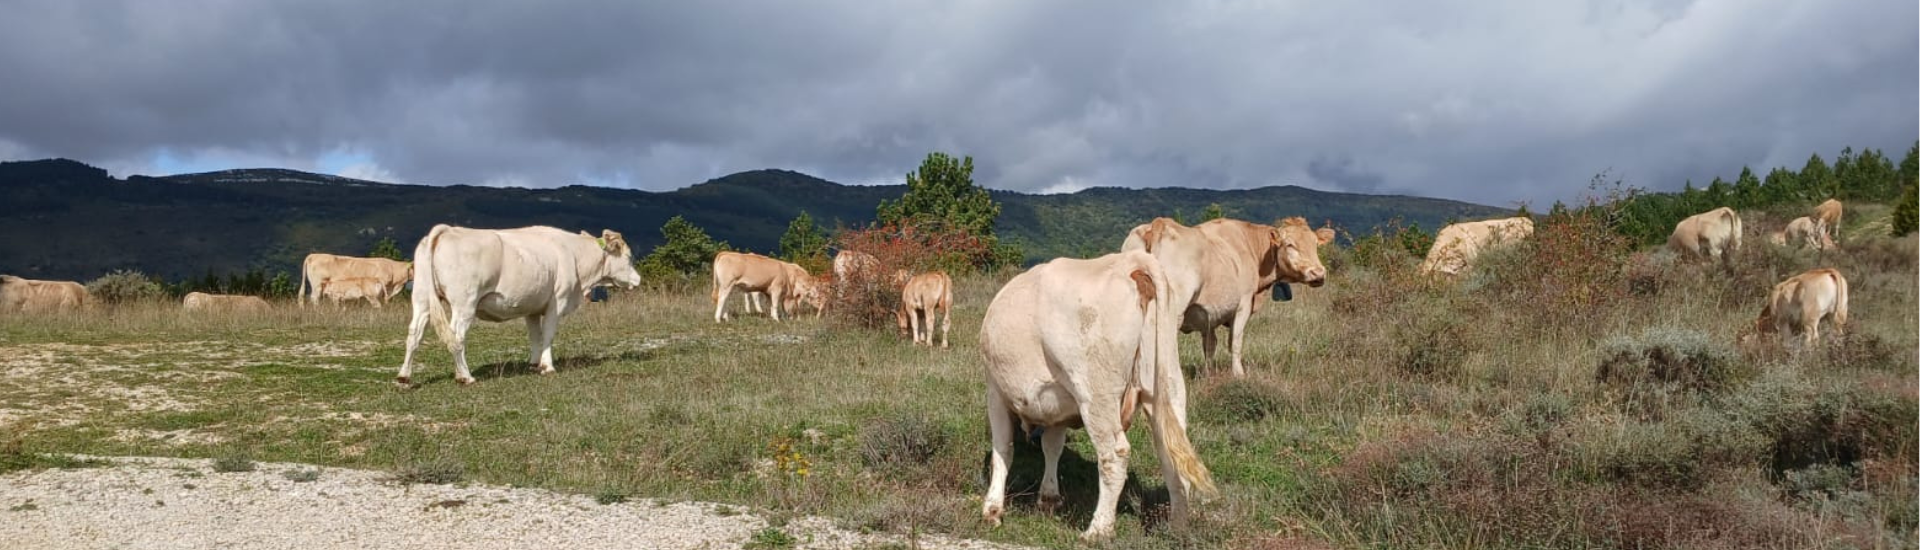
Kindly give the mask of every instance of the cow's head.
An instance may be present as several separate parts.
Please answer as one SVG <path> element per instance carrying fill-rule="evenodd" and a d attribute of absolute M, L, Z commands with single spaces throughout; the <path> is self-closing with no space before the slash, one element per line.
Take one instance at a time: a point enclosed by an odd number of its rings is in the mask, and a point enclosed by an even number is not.
<path fill-rule="evenodd" d="M 1303 283 L 1313 287 L 1318 287 L 1324 284 L 1327 270 L 1319 258 L 1318 247 L 1330 241 L 1332 236 L 1331 231 L 1321 235 L 1311 228 L 1303 218 L 1292 217 L 1281 220 L 1270 232 L 1271 243 L 1281 281 L 1289 283 Z"/>
<path fill-rule="evenodd" d="M 607 228 L 596 241 L 601 251 L 606 254 L 607 272 L 605 278 L 625 288 L 632 288 L 640 284 L 641 279 L 634 267 L 631 249 L 620 233 Z"/>

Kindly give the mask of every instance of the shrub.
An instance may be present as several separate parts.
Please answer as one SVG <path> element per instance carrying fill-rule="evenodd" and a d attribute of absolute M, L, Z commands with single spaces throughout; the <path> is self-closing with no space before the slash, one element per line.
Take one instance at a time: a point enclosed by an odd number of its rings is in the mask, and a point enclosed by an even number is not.
<path fill-rule="evenodd" d="M 1245 422 L 1256 422 L 1279 414 L 1288 403 L 1279 389 L 1267 384 L 1244 379 L 1233 379 L 1220 384 L 1207 393 L 1205 399 L 1195 399 L 1195 417 L 1206 419 L 1211 423 L 1231 424 Z"/>
<path fill-rule="evenodd" d="M 606 488 L 595 494 L 595 501 L 600 504 L 605 505 L 611 505 L 626 502 L 630 496 L 628 492 L 622 489 L 614 488 Z"/>
<path fill-rule="evenodd" d="M 943 428 L 925 417 L 916 415 L 905 415 L 897 417 L 881 419 L 868 425 L 860 433 L 860 454 L 868 467 L 896 467 L 921 465 L 927 463 L 947 449 L 951 439 Z"/>
<path fill-rule="evenodd" d="M 768 527 L 753 533 L 743 547 L 749 550 L 774 550 L 790 548 L 794 547 L 798 542 L 793 536 L 776 527 Z"/>
<path fill-rule="evenodd" d="M 1914 399 L 1868 390 L 1854 383 L 1833 383 L 1817 386 L 1790 372 L 1776 372 L 1764 377 L 1729 397 L 1724 405 L 1730 414 L 1750 425 L 1771 442 L 1772 469 L 1776 475 L 1817 464 L 1848 465 L 1864 459 L 1896 459 L 1912 463 L 1920 430 L 1913 420 L 1920 412 Z"/>
<path fill-rule="evenodd" d="M 167 298 L 167 293 L 160 283 L 139 271 L 131 270 L 117 270 L 85 284 L 88 292 L 93 299 L 109 304 L 121 304 L 142 301 L 155 301 Z"/>
<path fill-rule="evenodd" d="M 294 469 L 282 472 L 282 477 L 297 483 L 313 482 L 319 478 L 321 472 L 317 469 Z"/>
<path fill-rule="evenodd" d="M 442 460 L 410 465 L 401 469 L 393 474 L 390 480 L 402 484 L 449 484 L 459 482 L 464 476 L 464 466 L 457 462 Z"/>
<path fill-rule="evenodd" d="M 1673 384 L 1692 391 L 1720 391 L 1751 375 L 1750 369 L 1723 346 L 1714 344 L 1706 335 L 1695 330 L 1666 327 L 1649 327 L 1636 336 L 1611 338 L 1602 343 L 1600 351 L 1601 360 L 1596 371 L 1596 380 L 1615 386 L 1631 388 L 1651 383 Z"/>
<path fill-rule="evenodd" d="M 836 320 L 858 327 L 874 328 L 896 326 L 901 282 L 894 279 L 897 271 L 912 273 L 939 270 L 955 276 L 973 272 L 976 263 L 993 252 L 986 242 L 958 229 L 947 229 L 937 224 L 887 224 L 861 229 L 844 230 L 835 239 L 838 249 L 858 251 L 872 255 L 879 262 L 879 270 L 858 272 L 844 281 L 834 280 L 829 310 Z"/>
<path fill-rule="evenodd" d="M 238 456 L 229 456 L 216 459 L 213 464 L 214 471 L 223 473 L 246 472 L 250 472 L 256 469 L 255 463 L 249 458 Z"/>

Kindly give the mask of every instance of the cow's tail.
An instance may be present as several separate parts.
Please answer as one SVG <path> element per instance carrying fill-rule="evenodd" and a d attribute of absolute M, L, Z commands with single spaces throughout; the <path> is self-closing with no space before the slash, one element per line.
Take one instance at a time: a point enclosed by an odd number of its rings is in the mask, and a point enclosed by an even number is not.
<path fill-rule="evenodd" d="M 1829 275 L 1833 280 L 1837 293 L 1833 314 L 1834 325 L 1837 331 L 1844 332 L 1848 319 L 1848 299 L 1849 294 L 1848 283 L 1842 274 L 1836 270 L 1829 269 Z"/>
<path fill-rule="evenodd" d="M 1732 228 L 1731 245 L 1731 250 L 1736 251 L 1740 250 L 1742 246 L 1743 228 L 1742 221 L 1737 213 L 1730 208 L 1727 215 Z"/>
<path fill-rule="evenodd" d="M 1182 382 L 1178 353 L 1176 315 L 1168 281 L 1156 263 L 1150 263 L 1129 273 L 1138 291 L 1146 330 L 1141 343 L 1144 352 L 1138 360 L 1151 362 L 1152 369 L 1135 368 L 1136 375 L 1150 374 L 1154 379 L 1152 423 L 1165 457 L 1172 462 L 1181 482 L 1189 493 L 1209 497 L 1218 493 L 1208 470 L 1193 447 L 1173 400 L 1174 388 Z M 1130 416 L 1133 411 L 1123 411 L 1123 415 Z"/>
<path fill-rule="evenodd" d="M 422 239 L 414 254 L 414 293 L 413 300 L 417 309 L 424 299 L 431 325 L 443 342 L 450 345 L 455 341 L 449 325 L 449 313 L 440 296 L 436 279 L 434 253 L 439 237 L 452 227 L 444 224 L 440 224 L 433 227 L 427 236 Z"/>
<path fill-rule="evenodd" d="M 300 283 L 297 289 L 296 298 L 299 307 L 306 307 L 306 303 L 307 291 L 306 287 L 308 278 L 309 265 L 310 259 L 303 259 L 301 270 Z"/>

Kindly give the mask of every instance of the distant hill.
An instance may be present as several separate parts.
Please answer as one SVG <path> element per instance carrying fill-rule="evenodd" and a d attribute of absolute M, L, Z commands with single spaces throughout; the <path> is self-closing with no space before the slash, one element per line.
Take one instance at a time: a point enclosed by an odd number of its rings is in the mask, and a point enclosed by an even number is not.
<path fill-rule="evenodd" d="M 294 271 L 304 254 L 317 251 L 360 255 L 381 238 L 392 237 L 407 251 L 436 222 L 488 228 L 543 224 L 569 229 L 613 229 L 624 233 L 642 254 L 660 241 L 658 229 L 671 215 L 682 215 L 718 238 L 749 250 L 772 251 L 789 221 L 803 209 L 825 224 L 862 225 L 871 220 L 877 202 L 902 195 L 905 186 L 847 186 L 786 170 L 757 170 L 730 175 L 667 193 L 577 186 L 549 189 L 401 185 L 279 169 L 251 169 L 157 177 L 111 178 L 106 171 L 69 159 L 0 163 L 0 272 L 38 278 L 90 279 L 112 269 L 133 268 L 170 279 L 259 268 Z M 1033 262 L 1063 255 L 1090 255 L 1114 251 L 1128 228 L 1154 217 L 1179 213 L 1194 219 L 1211 203 L 1220 203 L 1230 216 L 1266 222 L 1288 215 L 1303 215 L 1316 224 L 1328 222 L 1359 232 L 1398 218 L 1432 229 L 1450 218 L 1476 218 L 1500 214 L 1506 210 L 1441 199 L 1330 193 L 1290 186 L 1228 191 L 1171 188 L 1142 190 L 1102 188 L 1058 196 L 994 192 L 1004 206 L 998 227 L 1003 237 L 1021 244 Z"/>

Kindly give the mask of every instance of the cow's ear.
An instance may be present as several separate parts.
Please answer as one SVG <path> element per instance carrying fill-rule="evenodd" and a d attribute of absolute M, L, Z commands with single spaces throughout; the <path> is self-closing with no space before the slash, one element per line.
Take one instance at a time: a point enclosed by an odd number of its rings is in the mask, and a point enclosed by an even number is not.
<path fill-rule="evenodd" d="M 1336 235 L 1333 229 L 1329 227 L 1325 227 L 1314 230 L 1319 245 L 1325 245 L 1331 243 L 1334 239 Z"/>
<path fill-rule="evenodd" d="M 603 250 L 609 253 L 618 255 L 623 253 L 627 250 L 627 246 L 622 235 L 612 230 L 603 230 L 602 236 L 598 239 L 598 243 Z"/>

